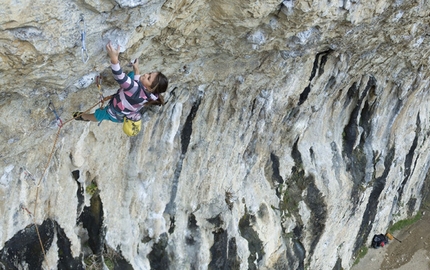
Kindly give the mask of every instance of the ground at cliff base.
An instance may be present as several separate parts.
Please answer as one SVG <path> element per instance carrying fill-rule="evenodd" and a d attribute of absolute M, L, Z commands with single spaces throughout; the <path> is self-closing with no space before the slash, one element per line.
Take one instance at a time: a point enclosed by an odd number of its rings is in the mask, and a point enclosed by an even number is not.
<path fill-rule="evenodd" d="M 430 209 L 422 209 L 423 214 L 420 220 L 413 224 L 399 231 L 394 232 L 393 235 L 402 241 L 392 240 L 383 248 L 374 249 L 370 248 L 364 258 L 360 259 L 359 263 L 352 267 L 351 270 L 360 270 L 364 269 L 369 270 L 386 270 L 390 269 L 403 270 L 417 269 L 424 270 L 430 269 Z"/>

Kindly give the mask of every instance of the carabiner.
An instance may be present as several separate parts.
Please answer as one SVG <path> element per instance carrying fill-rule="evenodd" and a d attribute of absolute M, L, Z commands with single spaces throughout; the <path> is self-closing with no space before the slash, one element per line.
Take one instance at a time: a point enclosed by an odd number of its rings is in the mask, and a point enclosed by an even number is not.
<path fill-rule="evenodd" d="M 81 37 L 81 45 L 82 60 L 85 64 L 89 59 L 89 57 L 85 42 L 86 36 L 86 24 L 84 20 L 83 14 L 81 14 L 79 22 L 80 33 Z M 81 25 L 81 21 L 82 23 L 82 28 Z"/>

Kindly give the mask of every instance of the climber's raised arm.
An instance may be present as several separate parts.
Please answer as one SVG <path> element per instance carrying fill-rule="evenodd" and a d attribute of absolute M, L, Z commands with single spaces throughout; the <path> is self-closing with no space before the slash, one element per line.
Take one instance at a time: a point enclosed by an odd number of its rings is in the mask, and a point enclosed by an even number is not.
<path fill-rule="evenodd" d="M 127 135 L 132 136 L 136 135 L 140 129 L 141 117 L 141 110 L 144 105 L 164 105 L 162 93 L 166 92 L 168 85 L 168 80 L 165 75 L 160 72 L 151 72 L 139 75 L 138 61 L 133 62 L 133 69 L 136 74 L 132 79 L 124 73 L 120 65 L 119 61 L 120 45 L 115 49 L 110 42 L 106 46 L 108 55 L 111 62 L 111 68 L 114 78 L 121 87 L 116 94 L 112 95 L 107 106 L 103 108 L 96 109 L 95 113 L 74 112 L 73 116 L 75 120 L 86 121 L 96 121 L 100 122 L 104 120 L 109 120 L 113 122 L 125 122 L 125 126 L 124 131 Z"/>
<path fill-rule="evenodd" d="M 112 64 L 118 64 L 119 62 L 118 57 L 119 59 L 120 48 L 119 44 L 116 50 L 112 45 L 110 41 L 106 46 L 107 52 L 110 58 Z"/>
<path fill-rule="evenodd" d="M 119 44 L 116 50 L 112 45 L 110 41 L 106 46 L 108 54 L 110 58 L 111 63 L 111 67 L 114 78 L 119 85 L 120 85 L 122 90 L 123 89 L 129 91 L 129 89 L 133 93 L 138 90 L 138 84 L 134 82 L 135 81 L 131 78 L 130 78 L 125 74 L 120 66 L 118 58 L 119 58 L 120 45 L 119 47 Z"/>

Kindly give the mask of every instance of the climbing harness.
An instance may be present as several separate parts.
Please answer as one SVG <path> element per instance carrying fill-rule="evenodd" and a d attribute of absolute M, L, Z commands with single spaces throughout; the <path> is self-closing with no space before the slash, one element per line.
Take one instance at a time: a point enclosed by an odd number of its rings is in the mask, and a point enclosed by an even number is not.
<path fill-rule="evenodd" d="M 89 57 L 88 52 L 86 48 L 86 42 L 85 44 L 86 34 L 86 24 L 84 19 L 83 14 L 81 14 L 79 22 L 80 33 L 81 37 L 81 42 L 82 46 L 81 50 L 82 58 L 83 63 L 86 63 L 88 61 Z"/>
<path fill-rule="evenodd" d="M 63 123 L 61 119 L 57 113 L 54 106 L 51 101 L 50 101 L 48 105 L 48 107 L 55 115 L 57 122 L 57 124 L 60 128 L 63 124 Z"/>

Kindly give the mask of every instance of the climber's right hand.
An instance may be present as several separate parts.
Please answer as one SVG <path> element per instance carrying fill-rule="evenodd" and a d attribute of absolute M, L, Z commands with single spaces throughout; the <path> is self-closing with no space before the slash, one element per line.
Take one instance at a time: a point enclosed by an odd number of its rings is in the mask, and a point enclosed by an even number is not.
<path fill-rule="evenodd" d="M 116 50 L 112 45 L 110 40 L 106 46 L 107 52 L 110 58 L 112 64 L 116 64 L 120 61 L 118 61 L 120 49 L 120 48 L 119 44 Z"/>

